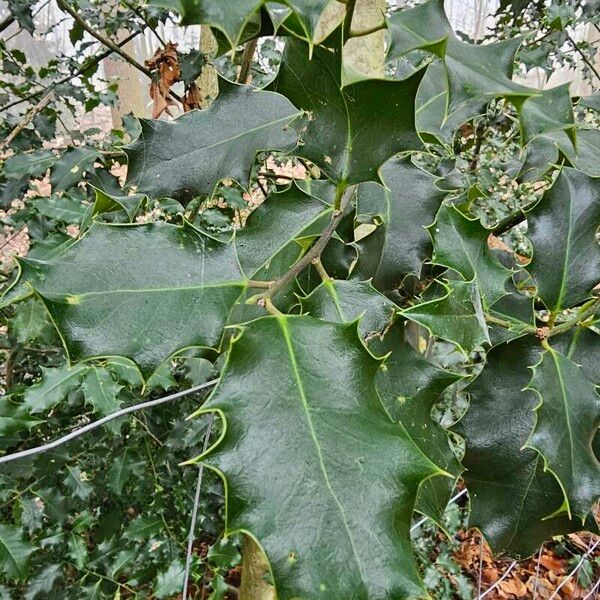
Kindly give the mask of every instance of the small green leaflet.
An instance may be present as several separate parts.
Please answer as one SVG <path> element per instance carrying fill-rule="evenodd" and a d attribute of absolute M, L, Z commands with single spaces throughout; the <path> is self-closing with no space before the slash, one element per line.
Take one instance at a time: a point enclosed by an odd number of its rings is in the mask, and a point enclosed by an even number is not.
<path fill-rule="evenodd" d="M 586 378 L 577 364 L 553 349 L 548 349 L 543 354 L 539 363 L 535 365 L 529 388 L 538 394 L 539 402 L 536 408 L 536 424 L 527 446 L 538 451 L 542 455 L 546 469 L 555 475 L 565 495 L 566 509 L 569 515 L 579 517 L 583 523 L 593 504 L 600 496 L 600 464 L 592 449 L 592 443 L 600 424 L 600 397 L 594 384 Z"/>
<path fill-rule="evenodd" d="M 35 209 L 38 213 L 47 217 L 53 219 L 69 224 L 79 224 L 85 215 L 87 207 L 82 203 L 80 199 L 66 196 L 59 197 L 39 198 L 35 200 L 34 205 Z"/>
<path fill-rule="evenodd" d="M 537 293 L 549 310 L 557 311 L 575 306 L 590 297 L 592 289 L 600 280 L 600 246 L 596 238 L 596 231 L 600 223 L 600 179 L 594 179 L 574 169 L 565 167 L 542 199 L 528 214 L 528 236 L 533 248 L 533 258 L 527 267 L 537 283 Z"/>
<path fill-rule="evenodd" d="M 146 375 L 175 351 L 188 346 L 218 347 L 230 309 L 245 288 L 247 282 L 241 273 L 233 245 L 219 242 L 201 234 L 187 223 L 180 227 L 166 224 L 130 225 L 111 225 L 95 223 L 84 236 L 55 259 L 37 261 L 24 259 L 29 268 L 38 274 L 38 279 L 29 282 L 46 306 L 60 334 L 71 360 L 102 356 L 123 356 L 134 360 Z"/>
<path fill-rule="evenodd" d="M 10 436 L 23 431 L 28 431 L 43 421 L 31 418 L 23 405 L 12 400 L 10 396 L 4 395 L 0 399 L 0 436 Z"/>
<path fill-rule="evenodd" d="M 72 494 L 83 501 L 87 500 L 94 490 L 92 486 L 87 480 L 86 476 L 78 466 L 72 466 L 65 465 L 66 475 L 63 482 L 70 490 Z"/>
<path fill-rule="evenodd" d="M 328 598 L 419 597 L 424 594 L 412 558 L 408 531 L 419 482 L 440 472 L 414 445 L 401 425 L 393 423 L 385 413 L 375 389 L 374 378 L 380 364 L 359 341 L 356 324 L 335 324 L 304 316 L 263 317 L 248 324 L 233 343 L 225 370 L 216 390 L 198 413 L 217 411 L 226 424 L 218 443 L 200 458 L 223 475 L 227 488 L 227 536 L 237 531 L 249 531 L 263 547 L 270 562 L 276 589 L 280 598 L 314 597 L 316 593 Z"/>
<path fill-rule="evenodd" d="M 109 470 L 107 477 L 107 483 L 108 487 L 117 497 L 121 496 L 123 489 L 127 482 L 130 471 L 130 463 L 128 460 L 128 453 L 126 448 L 116 459 Z"/>
<path fill-rule="evenodd" d="M 507 293 L 505 287 L 512 271 L 503 266 L 488 246 L 488 239 L 491 232 L 483 227 L 478 219 L 470 219 L 459 211 L 456 207 L 449 205 L 443 205 L 439 211 L 435 222 L 429 229 L 433 242 L 434 251 L 432 262 L 452 269 L 461 275 L 467 281 L 475 280 L 480 293 L 483 304 L 487 307 L 494 304 Z"/>
<path fill-rule="evenodd" d="M 183 563 L 179 560 L 174 560 L 169 566 L 167 570 L 158 574 L 156 582 L 153 588 L 153 596 L 160 599 L 170 598 L 179 593 L 183 586 L 185 569 Z"/>
<path fill-rule="evenodd" d="M 498 97 L 506 97 L 520 105 L 524 99 L 537 94 L 536 90 L 530 89 L 513 82 L 511 79 L 515 52 L 520 44 L 520 40 L 514 39 L 508 41 L 482 45 L 469 44 L 460 40 L 455 34 L 445 13 L 443 0 L 430 0 L 415 7 L 396 12 L 388 20 L 388 27 L 390 31 L 389 59 L 403 56 L 412 51 L 420 49 L 430 52 L 443 60 L 446 69 L 448 84 L 448 103 L 445 118 L 452 118 L 453 114 L 472 104 L 476 110 L 468 118 L 478 115 L 478 103 L 489 101 Z"/>
<path fill-rule="evenodd" d="M 24 406 L 29 412 L 34 413 L 44 412 L 61 402 L 65 398 L 73 391 L 79 388 L 82 378 L 88 371 L 89 366 L 79 363 L 71 367 L 64 365 L 60 367 L 51 368 L 41 367 L 42 373 L 42 379 L 37 383 L 26 390 L 24 398 Z"/>
<path fill-rule="evenodd" d="M 484 319 L 478 288 L 475 282 L 452 281 L 443 284 L 446 294 L 442 297 L 417 304 L 402 311 L 403 316 L 427 328 L 431 334 L 456 345 L 461 352 L 468 354 L 485 343 L 489 343 L 488 329 Z"/>
<path fill-rule="evenodd" d="M 416 132 L 414 114 L 415 98 L 424 69 L 403 81 L 376 79 L 363 81 L 342 87 L 340 56 L 322 47 L 315 47 L 310 61 L 308 45 L 299 40 L 291 38 L 287 42 L 279 72 L 271 88 L 287 97 L 297 106 L 308 112 L 308 116 L 300 133 L 301 142 L 296 153 L 313 161 L 336 182 L 355 183 L 366 181 L 379 181 L 378 169 L 386 161 L 398 152 L 423 148 Z"/>
<path fill-rule="evenodd" d="M 141 136 L 125 149 L 128 156 L 128 184 L 153 197 L 191 197 L 201 194 L 210 195 L 219 181 L 225 178 L 235 179 L 243 186 L 247 185 L 252 165 L 259 150 L 291 150 L 296 146 L 297 133 L 288 125 L 301 114 L 285 97 L 279 94 L 221 81 L 219 96 L 208 109 L 200 111 L 191 111 L 172 121 L 141 119 Z"/>
<path fill-rule="evenodd" d="M 121 406 L 122 400 L 117 397 L 123 386 L 118 384 L 112 377 L 108 370 L 96 367 L 90 367 L 82 381 L 81 387 L 87 404 L 90 404 L 93 408 L 95 413 L 105 416 L 117 411 Z"/>
<path fill-rule="evenodd" d="M 91 214 L 96 215 L 120 210 L 124 210 L 130 222 L 133 221 L 141 205 L 146 199 L 145 194 L 132 194 L 128 195 L 111 193 L 102 190 L 98 188 L 94 188 L 95 194 L 95 202 Z"/>
<path fill-rule="evenodd" d="M 23 344 L 37 339 L 47 332 L 52 330 L 52 325 L 48 319 L 48 315 L 42 303 L 36 299 L 32 299 L 17 305 L 15 315 L 10 321 L 11 332 L 15 335 L 17 342 Z"/>
<path fill-rule="evenodd" d="M 99 152 L 94 149 L 86 147 L 70 147 L 53 165 L 51 171 L 50 182 L 54 193 L 67 190 L 76 185 L 84 178 L 84 172 L 89 171 L 93 168 L 94 163 L 100 156 Z"/>
<path fill-rule="evenodd" d="M 0 572 L 5 573 L 8 578 L 16 580 L 25 580 L 28 574 L 28 568 L 27 570 L 29 556 L 35 551 L 35 547 L 29 543 L 22 541 L 21 529 L 12 525 L 0 523 Z"/>

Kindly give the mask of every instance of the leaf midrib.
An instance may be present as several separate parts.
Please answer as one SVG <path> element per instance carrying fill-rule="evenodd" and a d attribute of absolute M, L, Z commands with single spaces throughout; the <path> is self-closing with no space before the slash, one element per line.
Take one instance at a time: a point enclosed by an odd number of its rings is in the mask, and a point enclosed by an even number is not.
<path fill-rule="evenodd" d="M 335 492 L 331 484 L 320 446 L 312 420 L 310 410 L 301 379 L 286 319 L 285 316 L 276 318 L 282 331 L 288 352 L 293 375 L 298 387 L 298 391 L 306 417 L 309 429 L 317 454 L 321 471 L 323 475 L 326 486 L 336 505 L 339 511 L 342 522 L 346 531 L 355 560 L 364 586 L 366 579 L 346 517 L 344 509 Z"/>

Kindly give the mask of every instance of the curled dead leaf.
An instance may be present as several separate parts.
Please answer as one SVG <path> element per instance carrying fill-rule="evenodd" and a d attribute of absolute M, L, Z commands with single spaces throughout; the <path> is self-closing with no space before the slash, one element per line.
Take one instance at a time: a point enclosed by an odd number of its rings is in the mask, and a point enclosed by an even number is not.
<path fill-rule="evenodd" d="M 152 118 L 157 119 L 164 111 L 171 116 L 170 107 L 176 104 L 170 94 L 171 87 L 179 80 L 180 72 L 179 61 L 177 51 L 177 44 L 168 42 L 163 49 L 158 49 L 152 58 L 145 61 L 145 66 L 153 72 L 153 80 L 150 86 L 150 96 L 153 101 L 152 114 Z"/>

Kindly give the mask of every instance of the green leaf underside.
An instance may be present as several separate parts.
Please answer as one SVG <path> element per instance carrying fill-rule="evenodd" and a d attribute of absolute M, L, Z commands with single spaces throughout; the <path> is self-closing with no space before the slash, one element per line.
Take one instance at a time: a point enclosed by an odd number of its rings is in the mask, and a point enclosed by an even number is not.
<path fill-rule="evenodd" d="M 173 121 L 141 120 L 141 134 L 135 142 L 125 149 L 128 156 L 128 183 L 137 186 L 138 190 L 154 197 L 167 196 L 191 196 L 212 193 L 217 183 L 223 178 L 232 178 L 246 187 L 252 165 L 259 150 L 290 150 L 294 148 L 297 138 L 296 132 L 288 125 L 301 114 L 284 96 L 275 93 L 255 90 L 249 86 L 221 83 L 219 96 L 209 108 L 201 111 L 192 111 Z"/>
<path fill-rule="evenodd" d="M 401 312 L 405 317 L 426 327 L 432 335 L 453 343 L 463 352 L 467 354 L 476 348 L 489 341 L 487 327 L 484 320 L 479 293 L 475 282 L 453 281 L 443 284 L 447 292 L 443 297 L 418 304 Z"/>
<path fill-rule="evenodd" d="M 384 186 L 374 183 L 367 183 L 360 186 L 357 195 L 357 215 L 360 220 L 369 219 L 381 223 L 373 233 L 355 244 L 360 250 L 358 262 L 352 275 L 365 278 L 372 277 L 374 287 L 383 291 L 389 291 L 399 286 L 404 276 L 410 273 L 420 274 L 423 262 L 432 254 L 431 240 L 425 228 L 433 222 L 445 193 L 434 185 L 435 178 L 412 164 L 409 158 L 393 158 L 385 163 L 380 171 Z"/>
<path fill-rule="evenodd" d="M 96 223 L 78 243 L 68 248 L 59 258 L 44 261 L 24 260 L 29 269 L 36 271 L 36 279 L 29 282 L 43 301 L 62 339 L 72 361 L 95 356 L 125 356 L 135 361 L 145 373 L 151 372 L 158 364 L 177 350 L 189 346 L 215 348 L 219 346 L 223 328 L 232 306 L 245 288 L 246 282 L 240 270 L 233 245 L 218 242 L 200 234 L 187 224 L 181 227 L 165 224 L 133 225 L 107 225 Z"/>
<path fill-rule="evenodd" d="M 549 310 L 557 311 L 577 305 L 591 295 L 591 290 L 600 280 L 600 246 L 595 238 L 600 219 L 600 180 L 591 178 L 585 174 L 570 168 L 563 168 L 554 184 L 541 200 L 528 214 L 528 236 L 533 248 L 533 258 L 527 267 L 536 281 L 538 294 Z"/>
<path fill-rule="evenodd" d="M 443 59 L 446 70 L 448 85 L 448 106 L 445 112 L 447 118 L 451 118 L 454 113 L 473 103 L 492 100 L 497 97 L 507 97 L 513 99 L 523 99 L 536 94 L 535 90 L 527 88 L 511 81 L 514 56 L 521 40 L 512 40 L 490 44 L 478 45 L 463 42 L 455 34 L 445 13 L 443 0 L 430 0 L 420 5 L 394 13 L 388 20 L 390 36 L 389 58 L 396 58 L 418 49 L 430 52 Z M 480 113 L 476 111 L 472 116 Z"/>
<path fill-rule="evenodd" d="M 537 393 L 539 400 L 536 410 L 536 420 L 535 427 L 527 445 L 540 453 L 544 460 L 545 467 L 556 476 L 564 492 L 569 514 L 580 518 L 582 524 L 592 505 L 600 495 L 600 464 L 592 449 L 592 443 L 600 424 L 600 398 L 594 384 L 586 378 L 578 365 L 555 350 L 547 350 L 534 368 L 529 388 Z"/>
<path fill-rule="evenodd" d="M 470 219 L 461 213 L 455 206 L 443 205 L 439 211 L 435 222 L 429 229 L 433 241 L 434 251 L 432 262 L 455 270 L 467 281 L 476 280 L 484 306 L 491 306 L 507 293 L 505 287 L 511 271 L 503 266 L 488 246 L 489 230 L 485 229 L 477 219 Z"/>
<path fill-rule="evenodd" d="M 537 452 L 524 447 L 534 424 L 533 408 L 538 402 L 533 392 L 525 388 L 532 375 L 528 366 L 538 361 L 541 348 L 538 341 L 529 336 L 508 343 L 500 344 L 488 352 L 486 364 L 482 372 L 466 390 L 470 396 L 470 408 L 454 429 L 466 439 L 466 452 L 462 462 L 466 469 L 464 476 L 471 500 L 470 524 L 481 529 L 495 552 L 506 553 L 516 556 L 528 556 L 537 551 L 541 543 L 553 536 L 582 529 L 581 523 L 563 516 L 547 518 L 561 508 L 565 499 L 553 475 L 543 470 L 543 461 Z"/>
<path fill-rule="evenodd" d="M 422 145 L 416 133 L 414 117 L 415 98 L 424 69 L 404 81 L 368 80 L 341 87 L 341 57 L 324 48 L 315 46 L 311 60 L 308 59 L 308 45 L 298 40 L 288 39 L 281 66 L 272 88 L 290 99 L 293 104 L 308 112 L 308 117 L 300 134 L 302 143 L 297 150 L 298 154 L 316 163 L 336 182 L 357 183 L 363 181 L 379 181 L 377 169 L 387 160 L 400 151 L 420 149 Z"/>
<path fill-rule="evenodd" d="M 227 531 L 248 530 L 260 543 L 269 558 L 279 598 L 286 600 L 298 597 L 363 599 L 420 597 L 424 595 L 411 556 L 408 530 L 418 485 L 423 479 L 440 472 L 417 450 L 402 427 L 389 421 L 375 390 L 374 379 L 380 363 L 369 354 L 359 340 L 355 324 L 340 325 L 300 316 L 292 317 L 266 317 L 250 323 L 234 343 L 220 384 L 200 412 L 219 411 L 226 425 L 220 441 L 206 456 L 209 465 L 222 473 L 227 484 Z"/>

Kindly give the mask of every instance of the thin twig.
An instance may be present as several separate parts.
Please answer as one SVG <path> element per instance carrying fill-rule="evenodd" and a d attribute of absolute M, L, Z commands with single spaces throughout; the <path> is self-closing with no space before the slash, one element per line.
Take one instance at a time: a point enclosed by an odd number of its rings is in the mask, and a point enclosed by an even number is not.
<path fill-rule="evenodd" d="M 591 589 L 589 593 L 582 599 L 584 600 L 588 600 L 593 595 L 600 585 L 600 579 L 597 580 L 597 581 Z"/>
<path fill-rule="evenodd" d="M 478 599 L 481 595 L 482 579 L 483 557 L 483 553 L 484 541 L 483 534 L 484 533 L 480 532 L 480 544 L 479 561 L 478 584 L 477 593 Z"/>
<path fill-rule="evenodd" d="M 123 58 L 128 63 L 151 79 L 153 78 L 153 73 L 148 68 L 141 64 L 134 58 L 127 53 L 117 44 L 90 26 L 73 8 L 69 6 L 65 0 L 56 0 L 60 9 L 66 12 L 75 20 L 78 25 L 108 48 Z M 170 90 L 170 95 L 177 100 L 181 102 L 181 98 Z"/>
<path fill-rule="evenodd" d="M 0 107 L 0 112 L 4 111 L 8 109 L 38 97 L 48 91 L 53 89 L 57 86 L 70 81 L 92 68 L 105 58 L 109 57 L 113 52 L 112 48 L 105 51 L 93 57 L 73 73 L 68 75 L 57 81 L 36 92 L 33 92 L 19 99 Z M 140 34 L 142 31 L 137 31 L 128 36 L 117 45 L 123 46 Z"/>
<path fill-rule="evenodd" d="M 68 434 L 44 445 L 0 457 L 0 464 L 9 462 L 51 450 L 93 430 L 115 419 L 130 413 L 160 405 L 165 403 L 213 386 L 219 381 L 215 379 L 194 387 L 160 398 L 124 408 L 75 430 Z"/>
<path fill-rule="evenodd" d="M 577 572 L 587 558 L 600 543 L 600 539 L 593 544 L 593 545 L 581 558 L 577 564 L 573 569 L 564 579 L 561 583 L 547 600 L 551 600 L 556 597 L 558 593 L 566 584 Z"/>
<path fill-rule="evenodd" d="M 2 143 L 0 143 L 0 149 L 8 147 L 17 136 L 34 118 L 38 113 L 44 109 L 51 100 L 55 92 L 51 91 L 43 97 L 25 116 L 17 126 L 13 129 Z"/>
<path fill-rule="evenodd" d="M 165 47 L 166 43 L 155 28 L 151 26 L 143 12 L 139 7 L 136 7 L 126 0 L 124 0 L 124 4 L 131 10 L 141 19 L 154 35 L 162 46 Z"/>
<path fill-rule="evenodd" d="M 191 567 L 193 549 L 193 545 L 195 538 L 195 529 L 203 477 L 204 464 L 200 463 L 198 470 L 198 475 L 193 507 L 188 538 L 186 561 L 183 589 L 183 596 L 182 600 L 187 600 L 187 592 Z M 207 450 L 214 420 L 214 414 L 210 414 L 203 444 L 203 454 Z"/>
<path fill-rule="evenodd" d="M 593 64 L 579 46 L 572 38 L 569 33 L 565 29 L 566 36 L 569 41 L 575 49 L 580 55 L 586 64 L 594 74 L 600 82 L 600 74 Z"/>
<path fill-rule="evenodd" d="M 16 20 L 16 17 L 12 15 L 8 15 L 4 20 L 0 21 L 0 32 L 4 31 L 7 28 Z"/>
<path fill-rule="evenodd" d="M 250 75 L 253 58 L 255 53 L 258 41 L 258 38 L 254 38 L 247 43 L 244 49 L 238 77 L 238 83 L 245 84 L 249 83 L 249 79 Z"/>
<path fill-rule="evenodd" d="M 346 187 L 341 196 L 339 209 L 333 211 L 331 220 L 327 227 L 325 228 L 316 242 L 301 259 L 296 262 L 284 275 L 272 282 L 265 292 L 253 296 L 246 301 L 247 304 L 254 304 L 265 305 L 267 300 L 271 300 L 277 292 L 295 279 L 303 270 L 320 257 L 342 219 L 356 188 L 356 184 Z"/>
<path fill-rule="evenodd" d="M 532 600 L 535 600 L 537 597 L 537 591 L 539 579 L 539 572 L 540 568 L 541 560 L 544 544 L 542 544 L 539 551 L 538 556 L 536 568 L 536 576 L 534 586 L 534 588 L 532 592 L 533 595 Z"/>

